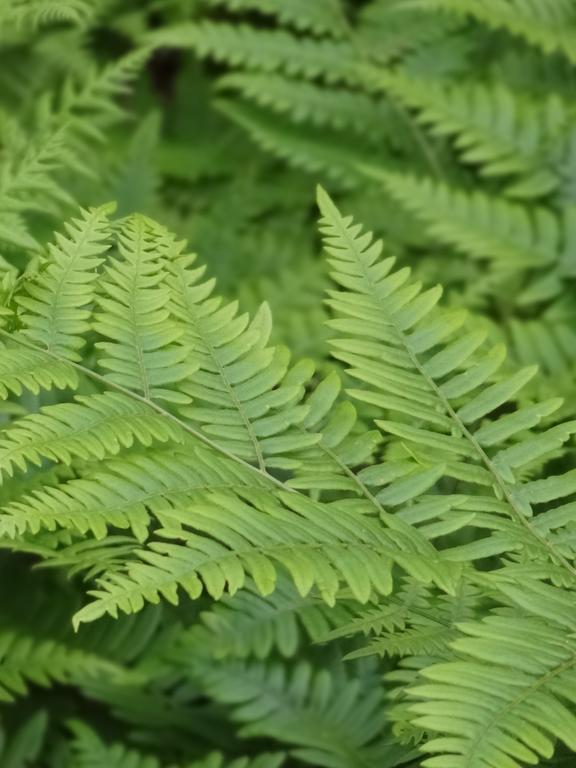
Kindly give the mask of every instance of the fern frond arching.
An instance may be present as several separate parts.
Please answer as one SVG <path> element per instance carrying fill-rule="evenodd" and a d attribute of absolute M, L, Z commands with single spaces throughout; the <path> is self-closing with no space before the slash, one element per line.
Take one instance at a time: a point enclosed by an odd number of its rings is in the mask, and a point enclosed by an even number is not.
<path fill-rule="evenodd" d="M 83 608 L 76 618 L 77 622 L 90 621 L 106 613 L 117 615 L 118 610 L 130 613 L 141 609 L 145 600 L 156 602 L 160 595 L 175 603 L 178 599 L 177 591 L 180 586 L 194 599 L 206 589 L 215 598 L 221 597 L 225 590 L 233 594 L 245 585 L 248 575 L 252 578 L 261 594 L 269 594 L 274 590 L 279 566 L 287 567 L 303 596 L 316 584 L 327 602 L 334 604 L 340 576 L 348 580 L 358 599 L 366 599 L 373 586 L 387 593 L 391 586 L 391 551 L 378 553 L 371 540 L 378 530 L 368 522 L 350 538 L 345 516 L 330 516 L 332 530 L 327 530 L 328 519 L 320 516 L 317 506 L 302 499 L 295 510 L 283 507 L 267 495 L 251 504 L 213 493 L 208 501 L 175 515 L 176 527 L 162 531 L 167 542 L 153 542 L 141 554 L 142 562 L 129 565 L 127 575 L 111 574 L 93 594 L 96 600 Z"/>
<path fill-rule="evenodd" d="M 238 658 L 253 658 L 266 659 L 276 649 L 281 656 L 288 658 L 294 657 L 299 649 L 305 648 L 308 642 L 316 642 L 324 638 L 335 625 L 345 622 L 351 615 L 345 603 L 330 607 L 310 595 L 302 597 L 287 579 L 280 578 L 273 593 L 265 598 L 250 589 L 244 589 L 232 598 L 225 598 L 200 615 L 201 621 L 180 635 L 169 650 L 169 658 L 174 660 L 207 654 L 215 659 Z"/>
<path fill-rule="evenodd" d="M 573 492 L 573 473 L 551 479 L 542 486 L 530 483 L 522 484 L 507 460 L 507 441 L 540 421 L 548 407 L 519 409 L 516 414 L 491 417 L 503 404 L 511 401 L 536 372 L 534 367 L 523 369 L 510 376 L 493 380 L 505 357 L 497 346 L 474 360 L 474 344 L 454 336 L 464 320 L 460 313 L 434 313 L 441 292 L 435 288 L 423 292 L 419 283 L 409 282 L 409 269 L 392 272 L 394 259 L 379 260 L 383 244 L 373 241 L 371 233 L 362 234 L 361 227 L 353 224 L 351 217 L 343 218 L 324 192 L 320 190 L 319 201 L 323 215 L 322 226 L 335 280 L 344 290 L 331 292 L 329 304 L 338 315 L 330 324 L 345 337 L 333 342 L 337 357 L 347 363 L 351 375 L 365 384 L 367 388 L 348 390 L 352 396 L 390 411 L 391 419 L 377 422 L 384 432 L 400 435 L 410 446 L 411 462 L 430 461 L 439 471 L 465 481 L 493 487 L 495 497 L 486 506 L 510 516 L 519 529 L 531 540 L 541 559 L 550 561 L 572 581 L 576 575 L 572 556 L 565 557 L 561 549 L 540 533 L 529 519 L 532 513 L 532 505 L 568 496 Z M 508 449 L 520 454 L 520 464 L 534 456 L 525 442 Z M 419 426 L 411 426 L 410 419 L 418 419 Z"/>
<path fill-rule="evenodd" d="M 34 633 L 24 634 L 0 629 L 0 656 L 1 662 L 0 681 L 0 700 L 11 701 L 15 696 L 27 694 L 29 684 L 47 686 L 55 682 L 63 683 L 81 680 L 86 677 L 102 675 L 113 675 L 119 672 L 117 665 L 97 655 L 90 654 L 80 649 L 75 649 L 66 643 L 60 643 L 55 640 L 37 638 Z"/>
<path fill-rule="evenodd" d="M 299 38 L 284 30 L 257 30 L 245 24 L 235 25 L 220 22 L 202 21 L 195 24 L 183 24 L 150 34 L 149 40 L 156 45 L 179 47 L 191 47 L 198 56 L 236 65 L 242 65 L 251 70 L 267 72 L 281 72 L 287 75 L 301 75 L 308 79 L 320 78 L 329 83 L 341 83 L 356 84 L 361 78 L 354 49 L 350 43 L 342 40 Z"/>
<path fill-rule="evenodd" d="M 330 89 L 272 74 L 254 73 L 232 73 L 221 78 L 218 82 L 218 90 L 226 93 L 231 91 L 240 93 L 244 97 L 260 105 L 289 116 L 297 123 L 309 122 L 319 126 L 326 125 L 335 129 L 351 128 L 354 132 L 375 141 L 387 138 L 397 117 L 393 108 L 383 99 L 375 99 L 366 94 L 341 88 Z"/>
<path fill-rule="evenodd" d="M 77 371 L 67 363 L 49 358 L 41 352 L 10 345 L 7 345 L 0 349 L 0 396 L 3 400 L 11 394 L 20 395 L 26 390 L 36 394 L 43 389 L 76 389 L 79 381 Z"/>
<path fill-rule="evenodd" d="M 359 168 L 370 167 L 372 172 L 383 173 L 389 168 L 388 163 L 391 159 L 391 153 L 386 152 L 386 148 L 374 148 L 370 145 L 366 146 L 338 131 L 310 126 L 302 126 L 283 116 L 270 115 L 269 111 L 248 103 L 220 100 L 217 105 L 219 110 L 248 132 L 255 143 L 266 151 L 295 167 L 309 172 L 326 174 L 345 186 L 356 187 L 365 176 Z"/>
<path fill-rule="evenodd" d="M 414 687 L 411 693 L 420 700 L 411 707 L 416 716 L 415 724 L 435 733 L 423 747 L 423 752 L 443 755 L 424 759 L 423 766 L 463 766 L 473 764 L 483 768 L 494 765 L 533 765 L 541 759 L 552 757 L 556 740 L 561 740 L 572 750 L 576 749 L 575 733 L 576 721 L 573 711 L 576 670 L 576 651 L 573 640 L 564 634 L 565 630 L 531 617 L 489 616 L 480 622 L 459 625 L 461 636 L 451 644 L 457 654 L 456 660 L 430 666 L 421 672 L 426 681 Z"/>
<path fill-rule="evenodd" d="M 101 460 L 119 453 L 123 448 L 130 448 L 136 441 L 148 447 L 155 441 L 181 443 L 184 436 L 174 424 L 150 410 L 147 406 L 118 393 L 108 392 L 87 397 L 77 396 L 75 403 L 63 403 L 44 407 L 39 414 L 32 414 L 18 421 L 13 428 L 3 432 L 0 438 L 0 472 L 12 475 L 15 469 L 25 470 L 28 464 L 40 465 L 44 458 L 66 464 L 71 464 L 75 458 Z"/>
<path fill-rule="evenodd" d="M 411 750 L 389 744 L 384 725 L 384 689 L 375 680 L 375 669 L 359 666 L 350 671 L 337 665 L 316 668 L 302 659 L 289 666 L 273 663 L 231 661 L 211 666 L 198 672 L 206 689 L 216 700 L 234 707 L 236 719 L 242 723 L 241 733 L 247 737 L 262 737 L 289 743 L 293 756 L 311 764 L 340 768 L 352 764 L 371 766 L 393 766 Z"/>
<path fill-rule="evenodd" d="M 57 486 L 38 489 L 0 509 L 0 529 L 3 536 L 13 537 L 26 531 L 36 532 L 44 528 L 51 530 L 62 527 L 85 533 L 90 530 L 97 538 L 104 538 L 109 527 L 130 528 L 138 539 L 143 540 L 147 537 L 151 514 L 160 518 L 186 503 L 190 505 L 197 494 L 212 489 L 261 487 L 264 481 L 227 461 L 222 462 L 202 449 L 178 450 L 174 446 L 143 454 L 135 453 L 125 458 L 113 459 L 99 468 Z"/>

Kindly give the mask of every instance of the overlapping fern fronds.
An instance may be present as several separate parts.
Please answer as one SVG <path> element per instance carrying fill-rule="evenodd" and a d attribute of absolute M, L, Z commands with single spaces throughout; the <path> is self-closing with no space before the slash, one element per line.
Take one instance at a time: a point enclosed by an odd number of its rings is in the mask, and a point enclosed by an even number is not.
<path fill-rule="evenodd" d="M 295 469 L 321 437 L 314 428 L 326 410 L 323 388 L 305 404 L 300 404 L 311 371 L 307 363 L 288 370 L 285 351 L 266 348 L 271 322 L 266 307 L 251 321 L 209 296 L 212 284 L 198 282 L 201 275 L 170 234 L 140 215 L 107 228 L 114 247 L 102 267 L 103 212 L 95 211 L 76 221 L 74 232 L 83 249 L 67 245 L 53 251 L 37 281 L 25 287 L 26 297 L 16 296 L 13 335 L 5 331 L 7 357 L 20 347 L 51 360 L 50 371 L 63 369 L 112 391 L 79 397 L 73 402 L 50 406 L 17 422 L 5 433 L 4 468 L 9 473 L 47 459 L 72 465 L 79 476 L 20 496 L 0 512 L 3 535 L 12 537 L 60 527 L 104 538 L 112 528 L 129 529 L 145 546 L 134 550 L 124 570 L 116 567 L 101 577 L 96 602 L 79 613 L 78 621 L 121 610 L 130 613 L 161 596 L 175 603 L 179 588 L 194 598 L 206 591 L 217 598 L 242 588 L 249 574 L 263 595 L 273 590 L 279 570 L 287 568 L 303 596 L 314 586 L 331 605 L 343 580 L 358 600 L 366 600 L 373 589 L 385 593 L 391 589 L 391 569 L 396 562 L 450 588 L 451 566 L 441 564 L 428 541 L 400 521 L 389 521 L 389 531 L 361 515 L 351 521 L 348 512 L 297 493 L 269 472 L 270 468 Z M 96 363 L 105 373 L 76 362 L 76 353 L 87 328 L 92 331 Z M 163 442 L 167 448 L 141 454 L 136 444 L 148 446 Z M 17 369 L 10 371 L 23 387 L 30 383 Z M 430 563 L 423 569 L 419 553 L 425 552 Z M 335 445 L 326 428 L 325 446 Z M 349 472 L 342 459 L 336 471 Z M 352 463 L 368 454 L 363 447 Z M 51 378 L 38 382 L 51 388 Z M 93 468 L 92 457 L 104 462 Z M 101 265 L 104 279 L 95 279 Z M 347 424 L 343 411 L 337 421 Z"/>
<path fill-rule="evenodd" d="M 571 765 L 576 752 L 574 610 L 576 568 L 573 256 L 576 239 L 573 117 L 575 12 L 573 0 L 367 0 L 154 0 L 144 3 L 21 0 L 0 3 L 0 697 L 1 768 L 278 768 L 282 765 L 333 768 L 512 768 Z M 315 182 L 330 186 L 338 205 L 319 192 L 327 266 L 319 256 L 312 209 Z M 182 241 L 185 236 L 218 285 Z M 339 209 L 376 231 L 373 237 Z"/>
<path fill-rule="evenodd" d="M 5 309 L 3 364 L 6 394 L 68 386 L 74 397 L 17 418 L 1 435 L 0 466 L 8 478 L 61 464 L 74 471 L 17 493 L 0 510 L 3 545 L 43 555 L 47 564 L 97 577 L 90 602 L 75 614 L 76 626 L 125 613 L 144 616 L 146 602 L 181 604 L 181 598 L 226 600 L 175 639 L 163 639 L 145 674 L 162 674 L 194 658 L 186 674 L 216 700 L 237 706 L 244 733 L 282 740 L 288 722 L 298 723 L 293 753 L 308 762 L 344 766 L 348 758 L 334 737 L 323 741 L 307 731 L 308 696 L 339 722 L 329 703 L 331 686 L 307 665 L 298 665 L 288 689 L 302 685 L 298 718 L 261 700 L 268 674 L 276 688 L 286 672 L 235 659 L 292 656 L 304 637 L 332 641 L 362 632 L 375 636 L 368 647 L 351 647 L 349 656 L 399 655 L 418 669 L 396 695 L 398 726 L 431 735 L 422 744 L 429 765 L 448 766 L 472 753 L 482 768 L 491 765 L 493 750 L 522 764 L 551 754 L 553 738 L 572 744 L 567 729 L 548 721 L 530 732 L 532 688 L 542 689 L 547 708 L 562 707 L 571 683 L 570 651 L 562 637 L 567 627 L 553 612 L 574 591 L 576 556 L 573 541 L 574 470 L 542 475 L 542 468 L 563 457 L 576 423 L 557 420 L 560 398 L 539 402 L 522 392 L 536 372 L 532 365 L 512 372 L 505 366 L 505 351 L 459 309 L 440 309 L 441 288 L 423 289 L 406 268 L 394 271 L 394 258 L 381 258 L 382 245 L 347 217 L 320 190 L 321 228 L 336 289 L 328 291 L 332 349 L 354 383 L 343 391 L 337 371 L 316 382 L 307 363 L 289 368 L 285 352 L 268 346 L 271 316 L 266 306 L 251 319 L 212 295 L 213 285 L 168 231 L 141 215 L 109 223 L 109 208 L 83 212 L 56 241 L 34 279 L 17 285 Z M 23 693 L 22 681 L 76 680 L 89 691 L 99 663 L 80 645 L 47 670 L 48 657 L 58 658 L 58 643 L 37 644 L 35 665 L 13 673 L 3 686 L 11 693 Z M 497 692 L 460 684 L 462 668 L 480 676 L 495 654 L 506 660 L 517 634 L 546 641 L 550 669 L 512 667 Z M 385 726 L 367 703 L 362 737 L 354 749 L 392 765 L 409 753 L 379 740 Z M 486 711 L 514 708 L 511 721 L 486 722 L 482 705 L 456 719 L 446 702 L 476 697 L 481 689 Z M 24 628 L 5 637 L 7 666 L 29 641 Z M 227 658 L 226 685 L 210 671 L 215 656 Z M 490 637 L 491 658 L 483 661 L 484 637 Z M 265 718 L 247 716 L 253 706 L 269 712 Z M 347 682 L 338 695 L 357 701 Z M 228 687 L 235 674 L 240 675 L 237 693 Z M 21 369 L 25 359 L 46 367 Z M 403 582 L 394 579 L 397 567 L 407 574 Z M 125 674 L 102 667 L 101 675 Z"/>

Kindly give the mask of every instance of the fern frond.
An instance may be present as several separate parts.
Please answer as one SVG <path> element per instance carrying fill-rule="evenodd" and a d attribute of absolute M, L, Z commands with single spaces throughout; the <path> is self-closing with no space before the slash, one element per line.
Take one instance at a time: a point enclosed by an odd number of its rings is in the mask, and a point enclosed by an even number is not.
<path fill-rule="evenodd" d="M 19 137 L 0 165 L 0 212 L 10 214 L 32 212 L 59 214 L 63 208 L 68 209 L 76 204 L 58 175 L 64 169 L 90 175 L 94 158 L 93 146 L 106 141 L 106 130 L 125 114 L 118 104 L 119 98 L 124 94 L 151 53 L 151 48 L 142 48 L 131 52 L 100 71 L 90 70 L 81 82 L 68 80 L 56 105 L 51 96 L 39 100 L 32 130 L 18 130 Z M 6 241 L 22 245 L 21 225 L 8 218 L 0 233 Z M 38 248 L 32 239 L 24 247 Z"/>
<path fill-rule="evenodd" d="M 42 209 L 44 204 L 48 210 L 65 205 L 71 205 L 73 201 L 70 195 L 54 177 L 55 170 L 72 159 L 64 146 L 65 130 L 61 124 L 48 128 L 42 125 L 33 137 L 26 137 L 17 151 L 10 153 L 2 165 L 0 173 L 0 210 L 13 214 L 24 211 Z M 17 230 L 11 237 L 10 219 L 8 225 L 4 225 L 3 237 L 9 242 L 20 244 L 20 237 Z"/>
<path fill-rule="evenodd" d="M 395 508 L 394 520 L 397 525 L 405 521 L 416 527 L 430 539 L 447 534 L 452 525 L 452 533 L 470 520 L 470 513 L 461 510 L 467 499 L 462 495 L 426 496 L 426 492 L 447 472 L 451 472 L 451 467 L 426 457 L 418 464 L 405 457 L 391 457 L 383 462 L 378 462 L 377 449 L 383 443 L 383 435 L 377 430 L 367 430 L 365 425 L 358 425 L 355 406 L 348 400 L 336 405 L 336 399 L 340 391 L 340 378 L 334 373 L 320 383 L 308 401 L 310 411 L 303 428 L 312 428 L 322 436 L 320 442 L 298 456 L 301 464 L 294 469 L 294 476 L 288 483 L 291 487 L 323 491 L 329 495 L 335 492 L 349 493 L 359 498 L 359 509 L 379 515 L 382 520 L 392 524 L 392 520 L 385 508 Z"/>
<path fill-rule="evenodd" d="M 329 304 L 338 315 L 330 324 L 345 336 L 333 342 L 336 356 L 349 366 L 349 373 L 368 387 L 349 390 L 351 396 L 389 411 L 390 419 L 376 422 L 385 432 L 402 438 L 414 453 L 408 460 L 418 467 L 425 461 L 432 463 L 430 478 L 423 472 L 426 483 L 435 482 L 433 471 L 437 470 L 469 483 L 492 487 L 496 498 L 487 502 L 485 509 L 509 516 L 543 559 L 551 561 L 566 578 L 574 579 L 576 570 L 570 558 L 538 531 L 530 520 L 534 505 L 569 496 L 575 489 L 572 473 L 522 485 L 516 473 L 519 467 L 550 449 L 545 439 L 533 451 L 529 438 L 522 440 L 524 434 L 540 422 L 544 415 L 559 407 L 559 402 L 522 408 L 498 417 L 497 413 L 503 404 L 515 401 L 517 393 L 537 373 L 534 368 L 523 369 L 510 376 L 493 379 L 504 361 L 503 350 L 495 347 L 474 360 L 474 352 L 483 339 L 456 335 L 464 320 L 461 314 L 434 312 L 442 291 L 435 288 L 423 292 L 419 283 L 409 282 L 409 269 L 392 272 L 394 259 L 379 260 L 382 247 L 349 218 L 343 218 L 322 190 L 318 197 L 323 217 L 321 222 L 335 280 L 345 290 L 331 292 Z M 404 485 L 391 497 L 399 502 L 408 490 Z M 564 439 L 572 432 L 568 424 Z M 471 558 L 473 546 L 465 550 Z M 479 541 L 480 553 L 486 542 Z"/>
<path fill-rule="evenodd" d="M 307 408 L 301 404 L 305 386 L 313 372 L 313 364 L 304 362 L 289 370 L 289 354 L 286 349 L 267 347 L 271 329 L 271 317 L 267 305 L 262 306 L 251 322 L 246 315 L 237 315 L 237 303 L 224 305 L 219 298 L 211 297 L 214 281 L 201 282 L 204 268 L 192 269 L 193 257 L 184 256 L 171 261 L 169 283 L 172 293 L 172 312 L 185 329 L 184 344 L 194 349 L 194 360 L 199 370 L 188 377 L 179 388 L 194 404 L 180 408 L 182 415 L 191 421 L 237 456 L 256 463 L 261 468 L 281 465 L 283 456 L 318 441 L 318 436 L 303 434 L 295 428 L 306 416 Z"/>
<path fill-rule="evenodd" d="M 413 2 L 406 3 L 402 0 L 373 0 L 360 8 L 357 27 L 355 33 L 359 44 L 369 51 L 371 58 L 385 65 L 405 57 L 409 53 L 425 49 L 435 43 L 448 44 L 451 34 L 462 27 L 462 20 L 452 14 L 439 12 Z"/>
<path fill-rule="evenodd" d="M 181 403 L 183 398 L 173 388 L 194 369 L 187 361 L 189 350 L 186 345 L 179 343 L 184 331 L 170 319 L 169 301 L 170 293 L 165 281 L 166 268 L 169 261 L 176 258 L 181 247 L 164 229 L 141 216 L 135 215 L 127 220 L 118 233 L 118 246 L 120 258 L 109 261 L 97 300 L 101 310 L 95 317 L 94 329 L 107 340 L 96 342 L 99 365 L 107 371 L 106 377 L 125 388 L 139 393 L 147 400 L 158 399 Z"/>
<path fill-rule="evenodd" d="M 19 724 L 13 732 L 7 733 L 0 724 L 0 758 L 9 766 L 16 768 L 29 764 L 38 759 L 45 745 L 45 739 L 47 734 L 49 721 L 48 716 L 45 710 L 39 710 Z"/>
<path fill-rule="evenodd" d="M 570 316 L 561 311 L 555 314 L 553 306 L 550 312 L 546 312 L 540 320 L 515 318 L 510 321 L 509 328 L 515 357 L 523 364 L 530 362 L 537 362 L 543 370 L 557 377 L 555 381 L 559 386 L 561 381 L 560 377 L 564 376 L 570 379 L 575 364 L 576 336 Z M 558 388 L 560 394 L 563 389 Z"/>
<path fill-rule="evenodd" d="M 73 743 L 74 765 L 78 768 L 162 768 L 161 762 L 154 757 L 128 747 L 120 743 L 108 744 L 103 741 L 92 728 L 82 721 L 72 721 L 68 725 L 73 734 Z M 251 758 L 238 758 L 227 760 L 223 754 L 214 752 L 209 754 L 206 758 L 187 763 L 181 768 L 280 768 L 284 761 L 284 753 L 263 753 Z M 169 768 L 177 768 L 172 763 Z"/>
<path fill-rule="evenodd" d="M 167 541 L 152 541 L 138 554 L 141 560 L 126 564 L 126 573 L 113 573 L 99 581 L 99 588 L 91 593 L 95 599 L 76 614 L 76 623 L 91 621 L 106 613 L 116 616 L 119 611 L 130 613 L 140 610 L 146 601 L 155 603 L 162 597 L 177 604 L 179 587 L 194 600 L 206 591 L 217 600 L 226 592 L 233 594 L 243 588 L 249 576 L 262 595 L 274 592 L 278 572 L 286 569 L 301 595 L 306 596 L 315 585 L 328 605 L 333 605 L 342 582 L 349 587 L 354 598 L 364 603 L 374 591 L 387 595 L 392 588 L 391 573 L 394 562 L 424 580 L 437 582 L 450 591 L 460 571 L 441 561 L 424 538 L 408 531 L 398 522 L 397 529 L 386 530 L 375 520 L 350 513 L 337 505 L 322 505 L 294 493 L 279 493 L 278 499 L 268 493 L 239 489 L 239 498 L 213 492 L 191 507 L 181 506 L 161 514 L 165 527 L 156 534 Z"/>
<path fill-rule="evenodd" d="M 263 107 L 268 107 L 281 114 L 286 114 L 297 123 L 309 123 L 319 126 L 325 125 L 338 130 L 349 128 L 361 136 L 366 136 L 372 140 L 388 138 L 397 119 L 397 115 L 391 105 L 382 99 L 375 99 L 367 94 L 342 88 L 332 88 L 320 87 L 311 83 L 286 78 L 280 75 L 261 73 L 232 73 L 221 78 L 218 82 L 218 90 L 235 92 Z"/>
<path fill-rule="evenodd" d="M 255 11 L 264 15 L 276 17 L 280 23 L 305 32 L 312 32 L 318 35 L 329 35 L 335 37 L 343 37 L 347 31 L 346 20 L 339 0 L 319 0 L 312 4 L 304 0 L 287 0 L 280 5 L 272 0 L 209 0 L 209 6 L 222 7 L 233 12 Z"/>
<path fill-rule="evenodd" d="M 371 146 L 359 146 L 358 140 L 338 131 L 311 126 L 302 126 L 283 116 L 273 115 L 267 110 L 248 103 L 219 100 L 217 104 L 219 110 L 245 130 L 257 145 L 295 167 L 309 172 L 326 174 L 346 186 L 358 186 L 365 175 L 360 169 L 366 167 L 381 173 L 389 169 L 392 158 L 385 148 L 376 149 Z"/>
<path fill-rule="evenodd" d="M 288 580 L 280 578 L 273 594 L 265 598 L 246 588 L 232 598 L 226 598 L 200 614 L 200 622 L 178 636 L 169 652 L 169 658 L 178 664 L 178 660 L 208 653 L 213 659 L 240 659 L 252 657 L 265 660 L 276 649 L 284 658 L 291 658 L 308 642 L 316 642 L 328 635 L 332 628 L 350 618 L 350 613 L 345 603 L 329 607 L 311 596 L 301 597 Z"/>
<path fill-rule="evenodd" d="M 90 14 L 90 4 L 84 0 L 67 0 L 56 2 L 52 0 L 13 0 L 8 4 L 0 4 L 0 25 L 13 25 L 17 27 L 25 27 L 36 28 L 46 24 L 68 21 L 81 24 Z"/>
<path fill-rule="evenodd" d="M 106 393 L 89 396 L 77 396 L 75 403 L 63 403 L 44 407 L 38 414 L 32 414 L 19 420 L 11 427 L 0 434 L 0 472 L 11 476 L 16 468 L 25 471 L 29 464 L 41 466 L 43 458 L 69 465 L 77 458 L 84 460 L 101 460 L 114 455 L 138 442 L 145 446 L 151 446 L 155 441 L 183 443 L 183 433 L 173 424 L 160 415 L 151 411 L 147 406 L 118 393 Z"/>
<path fill-rule="evenodd" d="M 68 726 L 73 735 L 72 748 L 75 764 L 80 768 L 161 768 L 161 762 L 154 757 L 129 748 L 119 743 L 107 744 L 100 738 L 96 732 L 83 721 L 69 721 Z"/>
<path fill-rule="evenodd" d="M 357 668 L 354 675 L 345 673 L 341 668 L 313 668 L 308 662 L 300 661 L 290 667 L 274 664 L 230 662 L 208 668 L 200 673 L 206 690 L 218 701 L 233 706 L 235 718 L 242 723 L 241 736 L 269 738 L 292 745 L 291 755 L 310 764 L 338 768 L 352 765 L 393 766 L 408 756 L 410 750 L 393 746 L 387 741 L 384 723 L 383 691 L 370 668 Z"/>
<path fill-rule="evenodd" d="M 410 582 L 388 605 L 384 605 L 365 617 L 360 615 L 357 619 L 331 633 L 328 637 L 351 635 L 360 631 L 374 635 L 369 643 L 347 654 L 347 658 L 360 658 L 376 654 L 380 656 L 451 658 L 450 644 L 458 635 L 457 625 L 461 622 L 471 620 L 476 617 L 481 599 L 481 594 L 477 587 L 469 585 L 463 580 L 455 595 L 436 595 L 428 588 Z"/>
<path fill-rule="evenodd" d="M 293 488 L 323 490 L 329 493 L 335 491 L 348 491 L 367 498 L 380 513 L 382 508 L 362 481 L 360 475 L 361 470 L 372 460 L 375 449 L 381 439 L 379 431 L 358 429 L 358 423 L 356 410 L 350 401 L 336 402 L 342 386 L 339 375 L 334 372 L 318 385 L 307 401 L 309 412 L 301 428 L 321 434 L 321 441 L 307 449 L 298 453 L 299 465 L 295 467 L 294 476 L 288 483 Z"/>
<path fill-rule="evenodd" d="M 553 213 L 544 207 L 531 208 L 477 191 L 465 192 L 429 179 L 397 174 L 385 174 L 382 178 L 389 193 L 426 223 L 429 233 L 440 242 L 446 243 L 475 258 L 489 259 L 498 267 L 505 270 L 514 270 L 551 265 L 558 259 L 562 233 L 559 221 Z"/>
<path fill-rule="evenodd" d="M 109 229 L 107 215 L 112 209 L 108 206 L 81 212 L 81 218 L 75 218 L 65 227 L 65 234 L 57 234 L 55 243 L 50 245 L 48 263 L 44 271 L 40 271 L 36 278 L 25 282 L 26 292 L 18 295 L 17 302 L 24 312 L 19 319 L 24 327 L 22 334 L 35 344 L 62 358 L 77 362 L 81 359 L 80 350 L 85 343 L 83 336 L 89 329 L 90 307 L 94 298 L 99 266 L 103 263 L 103 255 L 108 249 Z"/>
<path fill-rule="evenodd" d="M 56 682 L 63 683 L 79 682 L 83 679 L 92 676 L 113 676 L 121 672 L 117 665 L 97 655 L 90 654 L 55 640 L 43 640 L 34 634 L 21 634 L 7 630 L 0 630 L 0 700 L 11 701 L 16 696 L 26 695 L 30 684 L 48 686 Z"/>
<path fill-rule="evenodd" d="M 148 39 L 155 45 L 183 48 L 190 47 L 200 57 L 268 73 L 279 72 L 289 76 L 299 75 L 311 80 L 318 78 L 330 84 L 342 83 L 353 85 L 359 82 L 361 76 L 358 70 L 360 63 L 351 44 L 342 40 L 318 39 L 307 37 L 299 38 L 283 30 L 260 30 L 244 24 L 235 25 L 222 22 L 201 21 L 195 24 L 183 24 L 151 33 Z"/>
<path fill-rule="evenodd" d="M 453 137 L 456 148 L 464 162 L 479 166 L 481 173 L 489 177 L 521 177 L 507 185 L 507 193 L 516 196 L 540 196 L 554 191 L 561 182 L 560 168 L 556 166 L 561 144 L 565 143 L 570 112 L 566 104 L 552 93 L 544 102 L 536 104 L 502 85 L 478 85 L 471 83 L 446 85 L 426 79 L 417 79 L 401 72 L 382 73 L 382 84 L 386 91 L 406 106 L 418 110 L 418 119 L 436 134 Z"/>
<path fill-rule="evenodd" d="M 177 590 L 179 586 L 194 599 L 206 589 L 214 598 L 220 598 L 226 590 L 233 594 L 245 585 L 247 575 L 251 576 L 261 594 L 268 595 L 274 590 L 279 566 L 287 567 L 302 596 L 317 584 L 327 602 L 334 603 L 339 577 L 349 580 L 351 588 L 360 599 L 365 599 L 372 588 L 371 579 L 376 579 L 375 587 L 386 592 L 390 589 L 390 564 L 368 541 L 378 532 L 369 529 L 351 537 L 357 544 L 351 544 L 345 518 L 331 517 L 332 531 L 325 530 L 327 521 L 319 517 L 319 509 L 312 503 L 300 501 L 296 516 L 269 498 L 262 499 L 259 506 L 213 494 L 209 502 L 197 505 L 185 515 L 183 509 L 174 519 L 181 527 L 167 528 L 161 533 L 170 543 L 154 542 L 141 555 L 143 562 L 129 565 L 127 575 L 113 574 L 100 582 L 100 589 L 92 593 L 97 600 L 83 608 L 76 618 L 77 623 L 92 620 L 105 613 L 116 615 L 119 610 L 130 612 L 140 610 L 146 600 L 156 602 L 160 595 L 174 603 L 178 600 Z M 306 535 L 301 527 L 306 520 Z M 213 538 L 212 530 L 217 531 L 217 538 Z"/>
<path fill-rule="evenodd" d="M 502 28 L 536 46 L 546 53 L 561 52 L 572 62 L 576 61 L 576 15 L 573 3 L 569 0 L 539 0 L 538 4 L 522 0 L 485 0 L 481 3 L 477 3 L 472 0 L 416 0 L 416 5 L 424 9 L 439 9 L 455 13 L 464 17 L 469 16 L 490 27 L 497 29 Z"/>
<path fill-rule="evenodd" d="M 40 351 L 35 351 L 12 346 L 4 346 L 0 351 L 0 397 L 5 400 L 11 393 L 18 396 L 27 390 L 37 395 L 42 389 L 49 390 L 54 388 L 63 390 L 68 388 L 72 390 L 77 388 L 79 380 L 76 370 L 66 363 L 49 358 Z"/>
<path fill-rule="evenodd" d="M 479 622 L 459 624 L 460 637 L 451 644 L 457 655 L 456 660 L 427 667 L 421 673 L 427 682 L 415 686 L 410 692 L 420 700 L 411 707 L 416 715 L 415 724 L 433 732 L 434 736 L 422 748 L 424 752 L 439 755 L 425 759 L 422 765 L 432 767 L 475 765 L 481 768 L 497 765 L 532 765 L 553 755 L 556 740 L 562 741 L 572 750 L 576 750 L 576 719 L 572 711 L 576 681 L 576 649 L 573 638 L 564 634 L 565 630 L 532 617 L 490 616 Z"/>
<path fill-rule="evenodd" d="M 13 538 L 27 531 L 36 532 L 44 528 L 53 531 L 57 526 L 84 532 L 90 531 L 98 538 L 104 538 L 109 527 L 130 528 L 139 540 L 146 539 L 151 513 L 159 517 L 182 504 L 190 504 L 198 493 L 211 489 L 259 486 L 263 484 L 227 461 L 222 462 L 202 449 L 178 450 L 172 447 L 143 454 L 134 454 L 121 459 L 113 460 L 81 477 L 56 486 L 39 489 L 0 509 L 0 534 Z"/>
<path fill-rule="evenodd" d="M 82 139 L 91 138 L 100 142 L 106 142 L 106 132 L 115 121 L 126 116 L 120 100 L 130 92 L 132 84 L 154 50 L 149 44 L 136 48 L 102 68 L 89 71 L 82 80 L 69 80 L 65 83 L 55 108 L 48 116 L 51 123 L 55 125 L 64 123 L 69 134 L 72 148 L 76 148 L 75 156 L 78 163 L 82 166 Z"/>

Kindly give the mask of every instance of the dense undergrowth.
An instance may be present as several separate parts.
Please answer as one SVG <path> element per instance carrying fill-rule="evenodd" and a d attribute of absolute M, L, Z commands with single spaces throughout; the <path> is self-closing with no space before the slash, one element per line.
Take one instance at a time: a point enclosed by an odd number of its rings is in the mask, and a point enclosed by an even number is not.
<path fill-rule="evenodd" d="M 576 2 L 572 0 L 0 0 L 0 768 L 417 768 L 516 768 L 527 765 L 572 766 L 576 757 L 576 476 L 573 435 L 576 431 Z"/>

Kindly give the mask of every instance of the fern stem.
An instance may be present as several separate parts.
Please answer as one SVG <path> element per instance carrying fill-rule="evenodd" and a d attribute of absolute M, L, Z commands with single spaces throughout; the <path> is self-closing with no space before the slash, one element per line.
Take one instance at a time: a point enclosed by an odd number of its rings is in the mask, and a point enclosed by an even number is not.
<path fill-rule="evenodd" d="M 326 446 L 319 443 L 318 445 L 319 449 L 325 452 L 338 466 L 357 486 L 361 494 L 365 496 L 381 515 L 384 516 L 389 514 L 383 506 L 351 468 L 343 461 L 340 458 L 336 453 Z M 301 429 L 302 433 L 307 430 Z"/>

